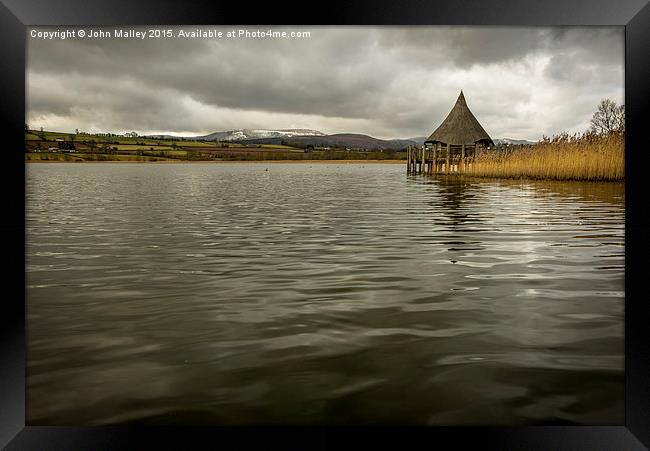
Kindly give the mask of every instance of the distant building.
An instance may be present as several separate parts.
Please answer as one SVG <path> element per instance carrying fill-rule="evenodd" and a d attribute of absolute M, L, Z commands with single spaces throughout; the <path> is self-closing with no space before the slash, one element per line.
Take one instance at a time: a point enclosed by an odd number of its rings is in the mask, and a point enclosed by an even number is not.
<path fill-rule="evenodd" d="M 75 146 L 73 142 L 67 142 L 63 141 L 58 143 L 58 148 L 60 152 L 71 153 L 71 152 L 75 152 Z"/>
<path fill-rule="evenodd" d="M 481 153 L 482 149 L 488 149 L 495 144 L 467 106 L 462 89 L 454 106 L 443 121 L 425 141 L 421 149 L 408 147 L 407 152 L 407 172 L 448 173 L 454 172 L 461 173 L 467 172 L 474 162 L 477 155 Z"/>
<path fill-rule="evenodd" d="M 478 150 L 494 145 L 493 141 L 467 106 L 462 90 L 456 102 L 456 103 L 448 115 L 438 128 L 425 140 L 425 146 L 431 149 L 436 148 L 440 150 L 445 150 L 449 149 L 450 155 L 460 154 L 462 149 L 465 155 L 473 154 Z"/>

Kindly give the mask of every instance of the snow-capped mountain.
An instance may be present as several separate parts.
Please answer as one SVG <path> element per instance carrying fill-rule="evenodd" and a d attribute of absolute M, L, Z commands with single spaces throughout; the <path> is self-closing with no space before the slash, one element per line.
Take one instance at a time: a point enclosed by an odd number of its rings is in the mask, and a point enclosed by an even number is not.
<path fill-rule="evenodd" d="M 395 149 L 403 149 L 410 145 L 421 146 L 427 138 L 419 137 L 404 139 L 381 140 L 365 135 L 349 133 L 329 135 L 314 129 L 239 129 L 235 130 L 216 132 L 204 136 L 183 137 L 164 135 L 148 136 L 163 139 L 179 138 L 183 140 L 193 140 L 193 139 L 224 142 L 233 141 L 262 144 L 279 144 L 282 140 L 287 139 L 309 145 L 360 148 Z M 506 138 L 493 138 L 495 146 L 522 145 L 536 144 L 535 141 Z"/>
<path fill-rule="evenodd" d="M 281 129 L 277 130 L 269 129 L 241 129 L 235 130 L 212 133 L 208 135 L 196 137 L 198 139 L 225 141 L 237 141 L 250 139 L 273 138 L 288 138 L 298 136 L 325 136 L 325 134 L 319 131 L 310 129 Z"/>
<path fill-rule="evenodd" d="M 535 141 L 525 140 L 519 140 L 507 138 L 495 138 L 493 140 L 496 146 L 511 145 L 528 145 L 537 143 Z"/>

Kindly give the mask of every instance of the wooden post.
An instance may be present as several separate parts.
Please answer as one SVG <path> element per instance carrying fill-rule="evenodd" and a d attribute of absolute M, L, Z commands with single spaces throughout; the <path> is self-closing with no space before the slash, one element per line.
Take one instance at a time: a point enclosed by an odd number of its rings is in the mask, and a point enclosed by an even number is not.
<path fill-rule="evenodd" d="M 446 153 L 445 172 L 447 174 L 449 174 L 450 170 L 450 145 L 451 144 L 447 143 L 446 148 Z"/>
<path fill-rule="evenodd" d="M 411 172 L 410 171 L 410 166 L 409 168 L 410 160 L 410 146 L 407 146 L 407 173 Z"/>
<path fill-rule="evenodd" d="M 415 171 L 415 153 L 413 148 L 411 148 L 411 173 L 414 173 Z"/>
<path fill-rule="evenodd" d="M 407 173 L 409 172 L 409 168 L 410 154 L 410 149 L 408 146 L 406 150 L 407 156 Z"/>
<path fill-rule="evenodd" d="M 436 143 L 436 147 L 435 154 L 433 160 L 433 171 L 437 173 L 438 171 L 438 158 L 440 158 L 440 143 Z"/>
<path fill-rule="evenodd" d="M 416 173 L 417 171 L 417 158 L 416 153 L 414 148 L 413 147 L 411 151 L 412 161 L 412 173 Z"/>
<path fill-rule="evenodd" d="M 435 173 L 437 169 L 436 167 L 437 161 L 437 154 L 438 144 L 436 143 L 432 148 L 432 173 Z"/>
<path fill-rule="evenodd" d="M 423 145 L 422 147 L 421 153 L 422 155 L 422 172 L 424 175 L 427 171 L 427 150 Z"/>
<path fill-rule="evenodd" d="M 464 173 L 465 171 L 464 165 L 465 163 L 465 144 L 462 144 L 461 151 L 461 156 L 459 166 L 459 172 Z"/>
<path fill-rule="evenodd" d="M 427 168 L 428 168 L 427 164 L 426 155 L 426 147 L 427 146 L 423 145 L 421 150 L 422 154 L 423 164 L 423 174 L 425 174 L 428 172 Z"/>
<path fill-rule="evenodd" d="M 467 159 L 467 172 L 469 173 L 471 172 L 472 156 L 471 156 L 476 150 L 478 144 L 475 144 L 472 150 L 472 152 L 468 152 Z"/>
<path fill-rule="evenodd" d="M 411 151 L 412 157 L 412 173 L 417 173 L 417 155 L 415 147 L 414 149 L 413 147 Z"/>
<path fill-rule="evenodd" d="M 413 153 L 413 172 L 416 173 L 417 173 L 418 165 L 418 160 L 417 151 L 415 147 L 414 147 L 412 151 Z"/>
<path fill-rule="evenodd" d="M 407 149 L 407 172 L 410 173 L 411 171 L 411 152 L 410 145 Z"/>
<path fill-rule="evenodd" d="M 473 174 L 475 170 L 476 172 L 476 150 L 479 149 L 479 146 L 483 146 L 484 145 L 480 144 L 476 146 L 474 146 L 474 152 L 472 152 L 472 161 L 470 166 L 470 170 Z"/>
<path fill-rule="evenodd" d="M 425 173 L 426 171 L 426 167 L 425 150 L 425 146 L 423 145 L 421 149 L 422 165 L 422 171 L 420 172 Z"/>
<path fill-rule="evenodd" d="M 438 144 L 437 144 L 433 147 L 432 154 L 432 166 L 431 171 L 432 173 L 435 172 L 436 158 L 436 152 Z"/>
<path fill-rule="evenodd" d="M 475 151 L 476 147 L 476 144 L 475 144 L 472 150 L 472 152 L 468 152 L 467 158 L 467 162 L 466 166 L 468 174 L 471 170 L 471 161 L 472 163 L 471 153 Z"/>

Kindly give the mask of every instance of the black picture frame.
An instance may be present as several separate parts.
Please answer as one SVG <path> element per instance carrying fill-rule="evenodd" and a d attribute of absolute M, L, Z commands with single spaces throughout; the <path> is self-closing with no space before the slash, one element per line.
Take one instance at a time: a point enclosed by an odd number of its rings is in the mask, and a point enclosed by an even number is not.
<path fill-rule="evenodd" d="M 248 445 L 303 449 L 348 446 L 366 448 L 382 445 L 402 449 L 416 446 L 415 440 L 434 448 L 443 442 L 459 448 L 542 450 L 643 450 L 650 446 L 650 351 L 648 334 L 650 315 L 645 302 L 644 283 L 650 273 L 646 256 L 650 255 L 650 221 L 643 183 L 649 152 L 646 135 L 648 105 L 650 101 L 650 6 L 646 0 L 555 0 L 542 2 L 534 0 L 434 1 L 393 2 L 389 1 L 332 2 L 300 5 L 300 16 L 288 15 L 286 10 L 273 3 L 254 5 L 234 2 L 126 0 L 0 0 L 0 41 L 2 68 L 0 72 L 0 123 L 5 125 L 1 182 L 3 197 L 2 234 L 4 257 L 3 287 L 9 287 L 0 305 L 0 445 L 9 450 L 139 449 L 153 447 L 160 449 L 196 449 L 199 442 L 211 449 L 227 444 L 239 448 Z M 24 144 L 26 27 L 42 25 L 270 24 L 289 25 L 470 25 L 569 26 L 616 25 L 625 27 L 626 185 L 625 264 L 625 424 L 609 426 L 474 427 L 292 428 L 163 428 L 107 427 L 90 428 L 25 426 L 25 180 Z"/>

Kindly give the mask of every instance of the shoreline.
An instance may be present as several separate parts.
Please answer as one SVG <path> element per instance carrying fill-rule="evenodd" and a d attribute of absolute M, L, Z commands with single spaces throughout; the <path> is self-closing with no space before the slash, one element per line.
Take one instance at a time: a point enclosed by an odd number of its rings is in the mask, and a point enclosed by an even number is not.
<path fill-rule="evenodd" d="M 120 164 L 235 164 L 239 163 L 244 164 L 329 164 L 406 164 L 405 160 L 375 160 L 258 160 L 254 161 L 214 160 L 191 161 L 187 160 L 143 161 L 108 160 L 98 161 L 75 161 L 53 160 L 25 160 L 25 163 L 45 164 L 49 163 L 58 164 L 64 163 L 75 164 L 85 163 L 96 164 L 96 163 L 103 164 L 111 163 Z M 624 184 L 626 179 L 606 179 L 596 180 L 574 179 L 540 178 L 531 178 L 516 176 L 510 176 L 496 177 L 487 175 L 483 176 L 479 175 L 435 174 L 439 177 L 454 177 L 463 178 L 476 181 L 506 181 L 529 182 L 578 182 L 614 184 L 619 183 Z M 417 174 L 424 175 L 430 176 L 427 174 Z"/>
<path fill-rule="evenodd" d="M 368 160 L 202 160 L 198 161 L 186 160 L 143 161 L 110 160 L 90 161 L 77 161 L 55 160 L 25 160 L 25 163 L 68 163 L 72 164 L 87 163 L 117 163 L 121 164 L 125 163 L 148 164 L 177 164 L 181 163 L 198 164 L 229 163 L 227 164 L 238 163 L 250 164 L 253 163 L 288 163 L 331 164 L 335 163 L 352 164 L 366 163 L 373 164 L 405 164 L 407 160 L 382 160 L 370 159 Z"/>

